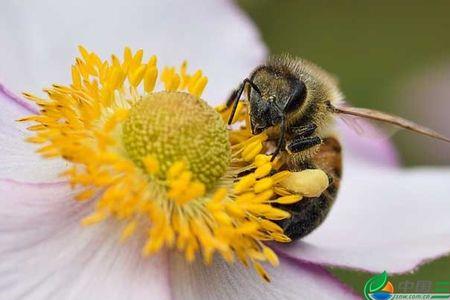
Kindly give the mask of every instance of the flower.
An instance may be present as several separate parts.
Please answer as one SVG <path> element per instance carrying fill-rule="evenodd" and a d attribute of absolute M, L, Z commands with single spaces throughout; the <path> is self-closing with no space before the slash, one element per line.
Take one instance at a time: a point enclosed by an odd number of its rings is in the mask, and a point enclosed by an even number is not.
<path fill-rule="evenodd" d="M 247 120 L 248 113 L 244 113 L 245 105 L 240 106 L 237 119 L 245 123 L 228 133 L 222 116 L 200 98 L 208 80 L 200 69 L 191 75 L 187 71 L 187 62 L 183 63 L 179 71 L 174 68 L 165 68 L 161 73 L 160 79 L 164 85 L 165 91 L 154 91 L 159 72 L 154 55 L 146 62 L 142 48 L 135 53 L 127 46 L 122 60 L 113 54 L 109 62 L 80 46 L 80 54 L 72 68 L 72 83 L 68 86 L 55 84 L 45 91 L 49 99 L 38 97 L 28 93 L 23 95 L 40 107 L 40 113 L 21 118 L 20 122 L 33 122 L 27 129 L 36 134 L 27 138 L 28 142 L 39 144 L 38 153 L 45 158 L 60 157 L 71 164 L 63 173 L 73 189 L 80 186 L 74 198 L 78 201 L 95 201 L 94 211 L 80 222 L 86 226 L 96 224 L 112 217 L 124 224 L 120 237 L 123 242 L 137 231 L 148 232 L 142 251 L 144 255 L 154 254 L 164 247 L 181 250 L 189 262 L 194 261 L 197 252 L 201 250 L 206 264 L 211 264 L 214 252 L 219 252 L 227 262 L 232 263 L 237 256 L 246 267 L 250 263 L 265 280 L 271 281 L 260 262 L 269 262 L 274 266 L 278 266 L 278 257 L 264 242 L 272 241 L 283 242 L 290 241 L 276 221 L 289 217 L 289 213 L 271 204 L 294 204 L 307 195 L 320 195 L 328 186 L 328 177 L 322 170 L 306 170 L 302 172 L 292 172 L 282 169 L 279 159 L 272 162 L 263 143 L 268 138 L 266 134 L 252 136 Z M 313 184 L 288 188 L 301 177 L 302 182 L 315 181 Z M 220 107 L 224 119 L 228 120 L 230 108 Z"/>
<path fill-rule="evenodd" d="M 450 229 L 447 213 L 449 206 L 448 169 L 401 170 L 369 161 L 367 157 L 376 157 L 380 161 L 392 160 L 392 152 L 385 142 L 371 141 L 371 147 L 357 147 L 367 152 L 354 151 L 355 147 L 347 148 L 343 183 L 339 197 L 329 217 L 323 225 L 303 241 L 276 250 L 280 260 L 280 266 L 270 270 L 271 284 L 264 284 L 258 276 L 237 264 L 228 264 L 216 259 L 205 268 L 202 261 L 189 264 L 179 254 L 161 251 L 146 259 L 140 259 L 142 237 L 134 235 L 122 246 L 117 246 L 118 223 L 111 219 L 86 229 L 79 226 L 79 220 L 93 209 L 89 203 L 73 202 L 75 194 L 66 183 L 54 178 L 67 167 L 63 161 L 40 160 L 22 140 L 27 136 L 25 130 L 13 120 L 36 112 L 34 108 L 2 87 L 0 118 L 1 155 L 0 182 L 0 246 L 1 298 L 11 299 L 20 298 L 44 299 L 59 298 L 93 299 L 104 298 L 116 299 L 229 298 L 296 299 L 333 297 L 339 299 L 357 298 L 355 294 L 332 277 L 322 266 L 335 265 L 372 271 L 405 272 L 432 258 L 447 254 L 450 247 L 447 237 Z M 117 41 L 128 41 L 134 47 L 142 46 L 169 57 L 180 48 L 170 43 L 183 41 L 183 51 L 198 59 L 187 58 L 195 65 L 207 65 L 205 72 L 211 77 L 205 99 L 224 99 L 228 91 L 256 65 L 264 52 L 248 23 L 234 7 L 222 2 L 190 2 L 185 6 L 175 2 L 167 10 L 146 1 L 123 4 L 110 0 L 107 6 L 80 0 L 69 8 L 40 1 L 40 3 L 15 4 L 1 3 L 9 24 L 29 20 L 32 25 L 5 26 L 8 30 L 25 31 L 29 29 L 46 32 L 33 38 L 50 38 L 45 42 L 36 42 L 25 50 L 24 45 L 30 45 L 31 39 L 15 44 L 9 36 L 28 37 L 33 35 L 0 31 L 2 40 L 8 41 L 1 49 L 0 75 L 14 90 L 31 89 L 47 85 L 44 81 L 54 78 L 64 78 L 62 71 L 72 55 L 69 50 L 75 44 L 70 39 L 107 52 L 117 52 Z M 421 214 L 428 216 L 427 222 L 417 222 Z M 156 34 L 162 29 L 158 22 L 164 22 L 164 34 Z M 78 18 L 67 18 L 66 11 L 70 11 Z M 180 28 L 179 20 L 186 20 L 184 28 Z M 345 135 L 343 145 L 350 144 Z M 359 144 L 366 143 L 358 137 Z"/>

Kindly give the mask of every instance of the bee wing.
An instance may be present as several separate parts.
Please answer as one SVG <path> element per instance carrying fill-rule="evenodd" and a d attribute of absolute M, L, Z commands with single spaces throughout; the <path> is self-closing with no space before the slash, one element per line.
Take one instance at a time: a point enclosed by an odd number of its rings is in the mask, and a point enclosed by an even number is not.
<path fill-rule="evenodd" d="M 355 133 L 362 138 L 366 138 L 374 140 L 388 139 L 397 133 L 401 128 L 384 122 L 363 118 L 341 113 L 335 115 L 345 126 L 349 128 Z"/>
<path fill-rule="evenodd" d="M 444 141 L 449 142 L 450 144 L 450 139 L 444 136 L 433 130 L 408 120 L 401 117 L 389 114 L 375 110 L 363 108 L 358 108 L 349 106 L 341 105 L 337 105 L 329 103 L 329 106 L 332 112 L 339 114 L 349 115 L 358 117 L 382 122 L 390 124 L 424 135 Z"/>
<path fill-rule="evenodd" d="M 361 122 L 362 119 L 360 118 L 349 115 L 339 114 L 339 117 L 347 127 L 351 128 L 356 133 L 361 136 L 369 137 L 373 137 L 370 131 L 374 129 L 372 128 L 367 129 L 369 127 L 367 123 Z M 378 128 L 378 126 L 374 126 L 374 128 Z M 371 122 L 370 125 L 372 125 Z M 389 136 L 391 135 L 390 133 Z"/>

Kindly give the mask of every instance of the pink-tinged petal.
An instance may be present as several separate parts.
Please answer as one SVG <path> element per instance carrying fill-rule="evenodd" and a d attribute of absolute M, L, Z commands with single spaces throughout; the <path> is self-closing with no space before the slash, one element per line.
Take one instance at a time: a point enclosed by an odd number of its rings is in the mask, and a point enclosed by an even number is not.
<path fill-rule="evenodd" d="M 141 0 L 123 1 L 119 0 L 101 1 L 80 0 L 67 2 L 63 5 L 57 0 L 42 0 L 38 2 L 0 1 L 0 39 L 2 43 L 0 50 L 0 79 L 15 92 L 28 91 L 36 92 L 56 81 L 61 83 L 68 82 L 70 77 L 70 65 L 77 54 L 77 45 L 82 44 L 106 58 L 112 53 L 122 54 L 123 47 L 127 45 L 135 49 L 143 48 L 148 55 L 158 54 L 160 66 L 167 64 L 178 65 L 185 59 L 189 61 L 191 71 L 201 67 L 210 80 L 204 95 L 205 99 L 222 101 L 257 64 L 265 57 L 266 51 L 255 28 L 247 16 L 240 11 L 232 1 L 173 0 L 169 2 Z"/>
<path fill-rule="evenodd" d="M 395 147 L 387 135 L 364 120 L 358 119 L 355 127 L 339 118 L 337 118 L 337 128 L 342 138 L 342 143 L 344 152 L 345 166 L 349 164 L 375 164 L 379 166 L 399 166 L 399 158 Z"/>
<path fill-rule="evenodd" d="M 63 183 L 43 184 L 27 184 L 2 180 L 0 184 L 0 272 L 0 299 L 147 299 L 170 299 L 170 289 L 166 255 L 162 254 L 145 260 L 140 254 L 141 240 L 133 239 L 122 245 L 118 243 L 119 230 L 116 225 L 107 222 L 87 228 L 80 227 L 79 220 L 90 211 L 90 203 L 77 203 L 72 200 L 73 192 Z"/>
<path fill-rule="evenodd" d="M 336 203 L 327 220 L 313 233 L 302 241 L 283 247 L 277 245 L 277 250 L 290 257 L 315 263 L 378 272 L 386 270 L 391 273 L 407 272 L 428 261 L 450 253 L 450 219 L 448 215 L 450 208 L 450 169 L 420 169 L 404 170 L 373 168 L 348 168 Z"/>
<path fill-rule="evenodd" d="M 37 114 L 39 112 L 38 108 L 28 101 L 18 95 L 17 95 L 8 89 L 1 83 L 0 84 L 0 96 L 2 100 L 2 101 L 9 102 L 10 105 L 17 106 L 18 111 L 23 111 L 23 113 L 33 114 Z M 5 103 L 1 106 L 6 105 Z"/>
<path fill-rule="evenodd" d="M 61 160 L 56 159 L 52 160 L 45 160 L 35 153 L 37 146 L 25 142 L 25 138 L 31 134 L 26 129 L 26 124 L 15 121 L 22 117 L 36 113 L 36 108 L 21 98 L 10 91 L 0 83 L 0 159 L 0 178 L 8 178 L 27 181 L 52 181 L 59 180 L 58 175 L 65 167 L 65 163 Z"/>
<path fill-rule="evenodd" d="M 174 254 L 171 258 L 170 276 L 173 287 L 173 294 L 175 299 L 209 299 L 213 300 L 226 299 L 247 299 L 251 300 L 272 299 L 361 299 L 322 267 L 313 264 L 303 263 L 287 258 L 280 257 L 280 265 L 276 268 L 268 268 L 267 270 L 271 278 L 271 283 L 266 283 L 260 278 L 253 269 L 245 268 L 241 263 L 227 264 L 220 258 L 216 257 L 211 266 L 205 266 L 201 260 L 190 265 L 185 262 L 184 258 Z"/>

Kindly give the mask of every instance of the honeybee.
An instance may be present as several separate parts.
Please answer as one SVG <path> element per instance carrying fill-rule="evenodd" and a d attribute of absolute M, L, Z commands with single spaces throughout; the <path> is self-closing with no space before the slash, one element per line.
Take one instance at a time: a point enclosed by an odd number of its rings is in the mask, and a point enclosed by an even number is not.
<path fill-rule="evenodd" d="M 272 155 L 272 160 L 279 156 L 289 170 L 295 171 L 312 168 L 320 168 L 328 174 L 330 183 L 326 191 L 318 197 L 308 198 L 291 205 L 279 205 L 291 213 L 291 217 L 279 222 L 286 235 L 295 240 L 304 237 L 318 227 L 326 218 L 336 198 L 342 173 L 342 159 L 340 142 L 331 130 L 335 116 L 341 114 L 380 121 L 448 142 L 449 139 L 432 130 L 400 117 L 370 109 L 352 107 L 347 105 L 334 77 L 316 65 L 303 59 L 289 56 L 271 57 L 265 64 L 258 67 L 243 81 L 239 88 L 234 91 L 227 102 L 227 107 L 232 106 L 228 124 L 231 124 L 239 101 L 245 89 L 249 107 L 249 115 L 252 134 L 258 134 L 265 131 L 274 143 L 275 149 Z"/>

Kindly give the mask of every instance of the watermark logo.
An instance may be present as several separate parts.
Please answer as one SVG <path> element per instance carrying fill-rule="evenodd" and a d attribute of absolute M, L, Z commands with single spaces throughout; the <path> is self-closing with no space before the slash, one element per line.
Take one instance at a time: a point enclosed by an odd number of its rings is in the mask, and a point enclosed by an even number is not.
<path fill-rule="evenodd" d="M 380 300 L 403 299 L 413 299 L 417 300 L 424 299 L 450 299 L 450 281 L 441 281 L 435 282 L 428 280 L 406 281 L 402 281 L 397 284 L 395 289 L 393 283 L 388 278 L 388 274 L 384 272 L 374 276 L 367 281 L 364 287 L 364 295 L 367 300 Z"/>
<path fill-rule="evenodd" d="M 394 294 L 394 288 L 392 283 L 388 279 L 387 272 L 382 273 L 374 276 L 367 281 L 364 287 L 364 294 L 367 300 L 389 300 L 393 298 Z"/>

